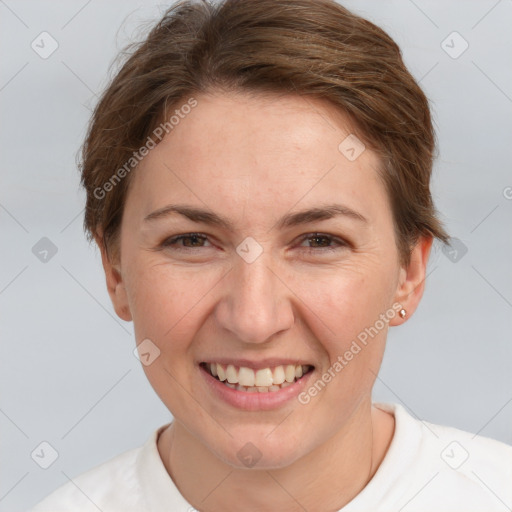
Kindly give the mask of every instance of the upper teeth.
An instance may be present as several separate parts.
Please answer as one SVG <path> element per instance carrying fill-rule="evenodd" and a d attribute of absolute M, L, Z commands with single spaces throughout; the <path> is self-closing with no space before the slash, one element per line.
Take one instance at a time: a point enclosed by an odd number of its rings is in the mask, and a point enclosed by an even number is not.
<path fill-rule="evenodd" d="M 230 364 L 226 366 L 216 363 L 210 363 L 206 365 L 212 375 L 217 377 L 222 381 L 226 381 L 232 384 L 238 384 L 249 387 L 269 387 L 273 385 L 279 385 L 285 382 L 292 382 L 297 378 L 302 377 L 303 373 L 307 372 L 309 367 L 305 365 L 282 365 L 272 368 L 263 368 L 255 371 L 247 367 L 243 367 L 238 368 Z"/>

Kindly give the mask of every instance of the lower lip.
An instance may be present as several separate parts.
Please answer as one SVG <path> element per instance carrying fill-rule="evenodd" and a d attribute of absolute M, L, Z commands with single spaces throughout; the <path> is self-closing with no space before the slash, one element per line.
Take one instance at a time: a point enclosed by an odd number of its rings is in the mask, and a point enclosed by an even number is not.
<path fill-rule="evenodd" d="M 236 390 L 229 387 L 214 377 L 200 365 L 199 367 L 200 371 L 208 386 L 216 396 L 233 407 L 250 411 L 278 409 L 292 400 L 297 398 L 306 385 L 314 371 L 312 370 L 296 381 L 288 386 L 277 391 L 259 392 L 248 392 Z"/>

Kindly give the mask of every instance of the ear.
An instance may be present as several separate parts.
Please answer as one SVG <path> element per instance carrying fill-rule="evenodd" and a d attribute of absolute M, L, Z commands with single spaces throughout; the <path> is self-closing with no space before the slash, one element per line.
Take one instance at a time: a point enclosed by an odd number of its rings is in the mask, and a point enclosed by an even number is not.
<path fill-rule="evenodd" d="M 397 315 L 388 323 L 391 325 L 400 325 L 410 318 L 418 306 L 424 291 L 427 265 L 433 241 L 433 236 L 420 238 L 412 251 L 409 266 L 400 268 L 400 275 L 394 301 L 400 304 L 402 308 L 406 310 L 406 317 L 402 319 L 397 310 Z"/>
<path fill-rule="evenodd" d="M 117 258 L 118 262 L 113 262 L 107 253 L 101 231 L 98 231 L 94 238 L 101 252 L 102 264 L 105 272 L 107 289 L 116 313 L 122 320 L 131 321 L 132 319 L 125 287 L 120 268 L 120 258 Z"/>

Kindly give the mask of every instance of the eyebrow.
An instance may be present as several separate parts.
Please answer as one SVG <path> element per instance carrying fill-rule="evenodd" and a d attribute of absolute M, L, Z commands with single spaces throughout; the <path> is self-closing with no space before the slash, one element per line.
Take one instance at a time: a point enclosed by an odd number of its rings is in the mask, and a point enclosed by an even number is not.
<path fill-rule="evenodd" d="M 339 216 L 345 216 L 359 221 L 365 223 L 369 222 L 363 215 L 348 207 L 340 204 L 331 204 L 323 206 L 312 208 L 284 215 L 276 224 L 278 229 L 282 229 L 309 223 L 316 221 L 327 220 Z M 187 205 L 170 204 L 149 214 L 144 218 L 144 222 L 148 222 L 177 214 L 185 217 L 194 222 L 207 224 L 223 228 L 227 230 L 234 231 L 234 227 L 231 221 L 211 211 Z"/>

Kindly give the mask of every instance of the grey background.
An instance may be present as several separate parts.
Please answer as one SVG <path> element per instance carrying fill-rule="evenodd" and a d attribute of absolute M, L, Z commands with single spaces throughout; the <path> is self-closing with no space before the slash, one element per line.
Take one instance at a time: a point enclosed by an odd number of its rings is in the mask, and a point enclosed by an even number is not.
<path fill-rule="evenodd" d="M 86 243 L 81 225 L 84 200 L 74 159 L 83 138 L 90 111 L 106 83 L 109 63 L 125 43 L 141 37 L 140 24 L 157 19 L 167 5 L 140 1 L 28 1 L 0 0 L 0 53 L 1 162 L 0 215 L 2 242 L 0 277 L 1 337 L 0 406 L 0 511 L 16 512 L 28 508 L 55 488 L 88 469 L 124 451 L 142 444 L 154 429 L 172 419 L 153 391 L 132 351 L 135 345 L 132 326 L 116 317 L 107 294 L 98 251 Z M 342 2 L 387 30 L 401 46 L 406 62 L 431 100 L 440 144 L 433 185 L 434 197 L 448 231 L 468 249 L 455 261 L 436 246 L 431 258 L 426 289 L 420 308 L 404 326 L 390 330 L 385 358 L 374 391 L 374 400 L 402 403 L 413 415 L 431 422 L 450 425 L 512 444 L 512 278 L 511 195 L 511 188 L 512 69 L 510 62 L 512 43 L 512 2 L 508 0 L 369 1 L 354 0 Z M 50 442 L 60 456 L 46 471 L 32 461 L 31 452 L 43 441 Z M 60 46 L 49 58 L 43 59 L 31 49 L 31 42 L 43 31 L 48 31 Z M 470 44 L 468 50 L 454 60 L 440 45 L 455 30 Z M 31 248 L 43 237 L 49 238 L 59 251 L 44 264 L 34 255 Z M 456 51 L 462 41 L 447 42 Z"/>

